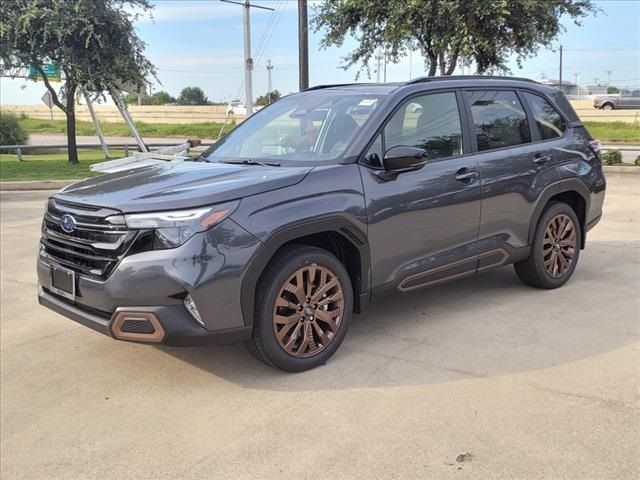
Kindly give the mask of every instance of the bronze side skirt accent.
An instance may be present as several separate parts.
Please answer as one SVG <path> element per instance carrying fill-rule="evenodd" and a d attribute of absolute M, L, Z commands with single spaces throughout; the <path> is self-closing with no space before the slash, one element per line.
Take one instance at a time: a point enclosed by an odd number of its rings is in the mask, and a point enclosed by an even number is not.
<path fill-rule="evenodd" d="M 504 248 L 498 248 L 481 254 L 477 257 L 473 256 L 462 259 L 414 274 L 408 277 L 397 288 L 403 292 L 447 282 L 456 279 L 471 275 L 477 272 L 481 272 L 485 270 L 503 265 L 509 257 L 509 253 Z M 437 274 L 454 268 L 469 262 L 473 262 L 477 259 L 480 260 L 497 254 L 501 255 L 498 260 L 478 268 L 475 262 L 473 267 L 463 271 L 444 276 L 444 277 L 429 280 L 427 279 Z M 425 277 L 425 281 L 414 285 L 407 286 L 408 282 Z"/>
<path fill-rule="evenodd" d="M 112 324 L 112 330 L 113 334 L 117 339 L 140 342 L 160 343 L 165 336 L 165 332 L 162 326 L 153 313 L 145 312 L 133 312 L 121 311 L 116 314 Z M 127 319 L 146 320 L 154 326 L 154 332 L 150 334 L 142 333 L 123 332 L 121 329 L 122 325 Z"/>

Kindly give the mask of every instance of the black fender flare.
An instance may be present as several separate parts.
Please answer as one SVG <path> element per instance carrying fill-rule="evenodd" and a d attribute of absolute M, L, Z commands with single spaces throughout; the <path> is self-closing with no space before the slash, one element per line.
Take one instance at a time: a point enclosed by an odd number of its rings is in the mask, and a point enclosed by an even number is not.
<path fill-rule="evenodd" d="M 360 272 L 358 284 L 354 284 L 355 295 L 354 302 L 357 311 L 362 310 L 368 302 L 370 290 L 370 251 L 366 233 L 351 220 L 348 215 L 340 214 L 332 214 L 297 222 L 277 230 L 270 234 L 263 242 L 262 246 L 251 259 L 241 282 L 241 307 L 245 327 L 253 324 L 255 293 L 260 276 L 277 251 L 285 244 L 300 238 L 310 235 L 327 232 L 333 232 L 340 235 L 357 249 L 360 257 Z"/>
<path fill-rule="evenodd" d="M 550 199 L 559 194 L 567 192 L 575 192 L 579 194 L 585 202 L 585 214 L 589 213 L 591 195 L 587 186 L 581 180 L 574 178 L 557 181 L 549 185 L 539 196 L 533 213 L 529 229 L 528 240 L 529 245 L 532 245 L 536 229 L 539 219 Z M 581 225 L 582 233 L 582 241 L 584 244 L 585 229 L 585 225 Z"/>

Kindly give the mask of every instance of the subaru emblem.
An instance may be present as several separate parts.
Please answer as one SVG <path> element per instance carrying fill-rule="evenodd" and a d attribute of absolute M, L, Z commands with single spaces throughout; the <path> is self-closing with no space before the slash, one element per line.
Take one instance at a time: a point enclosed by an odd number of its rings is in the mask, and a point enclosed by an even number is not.
<path fill-rule="evenodd" d="M 76 226 L 76 222 L 73 216 L 69 215 L 70 214 L 66 214 L 64 215 L 63 215 L 60 221 L 60 226 L 63 231 L 67 233 L 71 233 L 75 230 Z"/>

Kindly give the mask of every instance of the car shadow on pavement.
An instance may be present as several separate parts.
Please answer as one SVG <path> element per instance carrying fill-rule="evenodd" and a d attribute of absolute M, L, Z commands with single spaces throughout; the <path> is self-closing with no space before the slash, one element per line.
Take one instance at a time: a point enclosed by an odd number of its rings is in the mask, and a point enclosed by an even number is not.
<path fill-rule="evenodd" d="M 640 334 L 636 320 L 640 306 L 635 285 L 638 281 L 639 263 L 640 241 L 612 242 L 594 242 L 584 251 L 574 277 L 562 288 L 555 290 L 537 290 L 526 286 L 519 281 L 512 267 L 506 267 L 446 285 L 380 299 L 363 314 L 354 316 L 350 331 L 341 347 L 326 365 L 311 371 L 292 375 L 267 367 L 253 358 L 242 345 L 186 348 L 156 347 L 166 353 L 210 373 L 246 388 L 273 390 L 323 390 L 437 383 L 468 378 L 479 378 L 548 368 L 615 350 L 638 340 Z"/>

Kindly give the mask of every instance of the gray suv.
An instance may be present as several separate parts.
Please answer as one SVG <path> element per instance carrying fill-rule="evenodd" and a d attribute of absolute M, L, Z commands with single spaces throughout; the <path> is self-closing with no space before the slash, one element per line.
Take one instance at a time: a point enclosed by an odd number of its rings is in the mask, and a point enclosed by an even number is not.
<path fill-rule="evenodd" d="M 588 231 L 600 220 L 605 186 L 598 146 L 560 91 L 523 79 L 482 77 L 424 78 L 401 84 L 365 84 L 320 86 L 283 98 L 249 118 L 199 157 L 123 171 L 89 179 L 65 188 L 49 199 L 43 223 L 38 265 L 40 304 L 95 330 L 120 340 L 178 345 L 205 345 L 243 341 L 259 360 L 288 371 L 302 371 L 325 363 L 344 340 L 353 313 L 360 313 L 385 291 L 408 292 L 513 263 L 520 279 L 530 286 L 548 289 L 562 286 L 573 274 Z"/>

